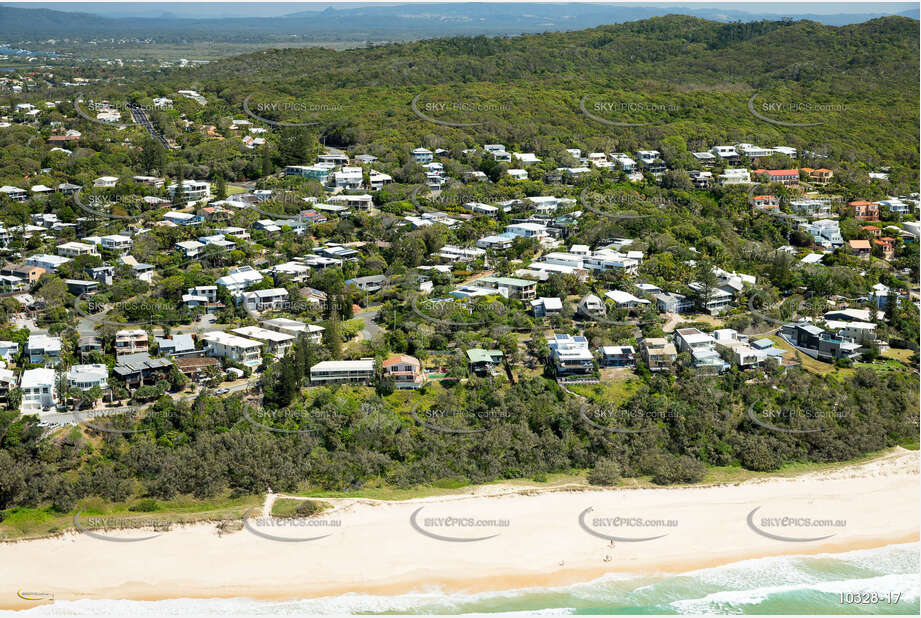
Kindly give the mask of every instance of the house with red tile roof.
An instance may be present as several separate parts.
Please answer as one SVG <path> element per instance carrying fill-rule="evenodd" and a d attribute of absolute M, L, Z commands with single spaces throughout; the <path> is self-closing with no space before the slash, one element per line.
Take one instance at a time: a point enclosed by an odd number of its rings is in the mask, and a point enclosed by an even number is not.
<path fill-rule="evenodd" d="M 786 169 L 774 170 L 758 169 L 753 171 L 754 176 L 759 176 L 770 182 L 779 182 L 786 186 L 798 186 L 800 177 L 798 169 Z"/>

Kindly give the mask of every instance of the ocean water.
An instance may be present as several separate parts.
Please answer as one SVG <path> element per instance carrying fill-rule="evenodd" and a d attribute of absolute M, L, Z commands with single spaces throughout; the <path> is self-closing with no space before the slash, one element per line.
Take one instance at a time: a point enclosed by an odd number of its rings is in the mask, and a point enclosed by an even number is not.
<path fill-rule="evenodd" d="M 655 577 L 614 574 L 592 581 L 563 587 L 522 589 L 513 591 L 470 594 L 458 593 L 445 594 L 435 589 L 393 596 L 355 594 L 289 601 L 259 601 L 248 599 L 181 599 L 151 602 L 121 601 L 84 601 L 60 602 L 17 613 L 21 615 L 117 615 L 121 616 L 204 615 L 393 614 L 560 614 L 581 615 L 604 614 L 903 614 L 918 615 L 921 574 L 919 567 L 919 542 L 844 553 L 755 559 L 681 574 Z M 874 593 L 882 599 L 871 604 L 841 603 L 841 594 Z M 901 595 L 897 603 L 881 598 L 888 593 Z"/>

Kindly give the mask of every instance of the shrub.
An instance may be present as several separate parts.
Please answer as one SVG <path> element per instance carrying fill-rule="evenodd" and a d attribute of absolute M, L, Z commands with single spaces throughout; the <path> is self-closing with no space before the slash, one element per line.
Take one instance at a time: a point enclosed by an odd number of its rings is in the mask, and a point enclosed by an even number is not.
<path fill-rule="evenodd" d="M 593 485 L 616 485 L 620 481 L 621 475 L 621 469 L 618 463 L 612 459 L 601 459 L 596 462 L 594 467 L 588 475 L 588 482 Z"/>

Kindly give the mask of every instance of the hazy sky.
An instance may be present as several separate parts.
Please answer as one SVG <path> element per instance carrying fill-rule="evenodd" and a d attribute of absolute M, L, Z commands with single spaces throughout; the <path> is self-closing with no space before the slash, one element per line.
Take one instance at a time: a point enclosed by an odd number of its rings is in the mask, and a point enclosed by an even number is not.
<path fill-rule="evenodd" d="M 309 10 L 322 10 L 331 6 L 338 8 L 357 7 L 374 4 L 395 5 L 414 3 L 433 3 L 439 0 L 405 0 L 401 2 L 318 2 L 314 3 L 254 2 L 172 2 L 166 1 L 153 3 L 139 2 L 0 2 L 2 5 L 26 8 L 45 8 L 62 11 L 71 11 L 91 13 L 114 17 L 139 16 L 159 16 L 167 13 L 187 17 L 269 17 Z M 917 3 L 829 2 L 776 2 L 766 3 L 728 2 L 724 3 L 708 2 L 685 3 L 677 1 L 641 3 L 647 6 L 713 8 L 723 8 L 762 13 L 791 14 L 889 13 L 894 14 L 918 7 Z M 624 2 L 629 6 L 636 6 L 640 3 Z"/>

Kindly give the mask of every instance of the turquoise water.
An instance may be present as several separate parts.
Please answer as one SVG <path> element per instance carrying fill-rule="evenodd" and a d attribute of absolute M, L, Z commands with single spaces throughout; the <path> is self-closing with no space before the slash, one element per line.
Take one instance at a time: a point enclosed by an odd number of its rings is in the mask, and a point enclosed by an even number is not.
<path fill-rule="evenodd" d="M 526 613 L 587 615 L 605 614 L 919 614 L 919 543 L 914 543 L 836 554 L 764 558 L 681 574 L 658 577 L 611 575 L 594 581 L 562 587 L 473 594 L 442 594 L 438 589 L 393 596 L 378 596 L 357 594 L 279 602 L 238 599 L 182 599 L 154 602 L 106 601 L 61 602 L 22 613 L 41 615 L 206 615 L 389 614 L 447 614 Z M 840 593 L 902 594 L 897 604 L 888 604 L 884 599 L 874 604 L 841 604 Z"/>

